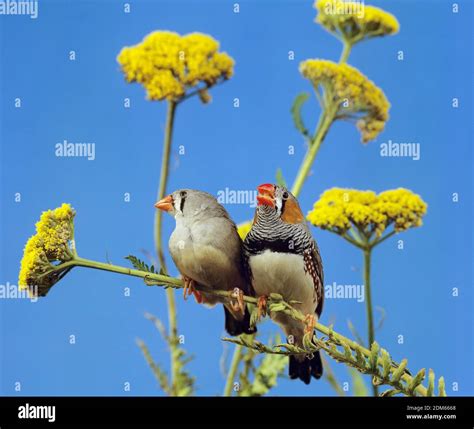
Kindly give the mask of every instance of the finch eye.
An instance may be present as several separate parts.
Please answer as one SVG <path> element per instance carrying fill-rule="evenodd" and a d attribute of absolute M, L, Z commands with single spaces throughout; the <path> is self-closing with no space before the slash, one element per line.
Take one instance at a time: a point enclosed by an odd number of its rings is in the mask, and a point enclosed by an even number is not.
<path fill-rule="evenodd" d="M 285 191 L 282 196 L 282 197 L 284 200 L 288 199 L 289 195 L 288 192 Z"/>
<path fill-rule="evenodd" d="M 186 197 L 187 194 L 186 191 L 181 191 L 180 194 L 181 199 L 182 198 Z"/>

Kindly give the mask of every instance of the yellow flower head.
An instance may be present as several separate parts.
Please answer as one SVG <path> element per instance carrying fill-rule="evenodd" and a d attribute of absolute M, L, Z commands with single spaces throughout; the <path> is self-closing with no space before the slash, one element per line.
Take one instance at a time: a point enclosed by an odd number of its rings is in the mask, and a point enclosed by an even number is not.
<path fill-rule="evenodd" d="M 362 40 L 379 36 L 383 36 L 396 34 L 399 30 L 399 24 L 395 16 L 376 7 L 371 6 L 367 6 L 362 2 L 355 2 L 339 0 L 316 0 L 314 6 L 318 12 L 316 22 L 320 23 L 325 29 L 339 37 L 353 44 Z"/>
<path fill-rule="evenodd" d="M 409 190 L 402 188 L 383 192 L 377 195 L 372 191 L 364 191 L 349 189 L 334 188 L 325 191 L 314 205 L 313 210 L 308 213 L 307 219 L 315 226 L 343 235 L 352 227 L 357 231 L 362 232 L 368 239 L 375 233 L 378 238 L 392 223 L 396 232 L 402 231 L 422 225 L 422 219 L 427 209 L 427 204 L 416 194 Z"/>
<path fill-rule="evenodd" d="M 174 32 L 156 31 L 146 36 L 141 43 L 134 46 L 123 48 L 117 59 L 128 82 L 139 82 L 144 86 L 147 92 L 147 98 L 151 100 L 164 100 L 177 101 L 186 95 L 187 90 L 201 83 L 204 88 L 209 88 L 222 80 L 229 79 L 233 73 L 234 60 L 224 52 L 219 52 L 219 43 L 209 35 L 194 33 L 182 36 Z"/>
<path fill-rule="evenodd" d="M 62 273 L 57 271 L 53 273 L 48 273 L 59 263 L 72 259 L 73 255 L 73 251 L 70 244 L 74 236 L 73 221 L 75 213 L 70 204 L 63 204 L 61 207 L 43 212 L 39 220 L 36 224 L 36 234 L 31 237 L 26 244 L 19 274 L 19 288 L 24 289 L 28 288 L 34 295 L 45 296 L 49 290 L 59 279 Z"/>
<path fill-rule="evenodd" d="M 357 69 L 346 64 L 337 64 L 331 61 L 316 59 L 310 59 L 300 63 L 300 73 L 311 81 L 313 86 L 318 93 L 320 85 L 324 91 L 323 99 L 325 104 L 334 103 L 338 105 L 337 117 L 352 119 L 357 119 L 357 127 L 361 133 L 363 143 L 373 140 L 382 131 L 389 116 L 388 113 L 390 105 L 382 90 L 378 87 Z"/>

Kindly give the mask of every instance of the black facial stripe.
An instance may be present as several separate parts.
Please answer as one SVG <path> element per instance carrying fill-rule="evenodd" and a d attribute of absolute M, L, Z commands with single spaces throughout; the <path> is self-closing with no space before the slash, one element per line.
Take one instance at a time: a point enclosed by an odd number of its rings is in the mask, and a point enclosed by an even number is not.
<path fill-rule="evenodd" d="M 182 196 L 180 202 L 180 211 L 183 212 L 184 205 L 186 197 L 184 196 Z"/>
<path fill-rule="evenodd" d="M 285 206 L 287 200 L 282 198 L 282 201 L 281 214 L 283 214 Z"/>

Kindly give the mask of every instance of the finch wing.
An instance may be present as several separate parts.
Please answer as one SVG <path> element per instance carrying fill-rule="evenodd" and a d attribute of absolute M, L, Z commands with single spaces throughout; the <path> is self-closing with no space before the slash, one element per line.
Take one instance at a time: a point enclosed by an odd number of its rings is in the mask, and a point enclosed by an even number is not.
<path fill-rule="evenodd" d="M 314 240 L 312 240 L 311 246 L 306 250 L 304 252 L 304 256 L 305 270 L 312 276 L 317 301 L 316 314 L 319 318 L 323 308 L 324 298 L 324 278 L 322 262 L 319 250 Z"/>

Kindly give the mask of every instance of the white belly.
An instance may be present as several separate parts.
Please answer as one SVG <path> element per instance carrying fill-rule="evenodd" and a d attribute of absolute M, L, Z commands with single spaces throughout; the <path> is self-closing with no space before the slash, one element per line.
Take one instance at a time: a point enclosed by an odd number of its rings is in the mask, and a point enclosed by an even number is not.
<path fill-rule="evenodd" d="M 252 283 L 257 296 L 267 296 L 271 293 L 277 293 L 282 295 L 285 301 L 297 300 L 302 303 L 294 306 L 305 314 L 314 314 L 317 305 L 314 287 L 313 280 L 309 274 L 305 273 L 303 257 L 299 255 L 274 252 L 267 250 L 260 254 L 252 256 L 249 263 L 252 271 L 253 281 Z"/>

